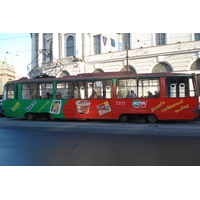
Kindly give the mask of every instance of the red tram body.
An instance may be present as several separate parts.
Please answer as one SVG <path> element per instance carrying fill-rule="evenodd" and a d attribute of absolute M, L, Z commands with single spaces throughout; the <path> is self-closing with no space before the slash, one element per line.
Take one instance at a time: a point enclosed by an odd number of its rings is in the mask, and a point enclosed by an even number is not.
<path fill-rule="evenodd" d="M 144 120 L 152 123 L 158 120 L 192 120 L 199 116 L 199 108 L 198 91 L 195 74 L 167 73 L 135 74 L 131 72 L 110 72 L 105 73 L 80 74 L 76 76 L 72 76 L 57 78 L 21 79 L 17 81 L 8 82 L 5 86 L 3 104 L 4 114 L 8 117 L 22 117 L 26 116 L 29 119 L 33 119 L 38 116 L 40 116 L 52 119 L 58 118 L 75 119 L 118 119 L 123 122 L 131 120 Z M 7 96 L 9 85 L 13 85 L 13 92 L 15 93 L 11 101 Z M 52 96 L 49 98 L 43 98 L 47 91 Z M 61 99 L 57 94 L 62 94 Z M 69 96 L 64 96 L 65 93 Z M 29 89 L 32 87 L 36 89 Z M 33 99 L 33 94 L 35 95 Z"/>

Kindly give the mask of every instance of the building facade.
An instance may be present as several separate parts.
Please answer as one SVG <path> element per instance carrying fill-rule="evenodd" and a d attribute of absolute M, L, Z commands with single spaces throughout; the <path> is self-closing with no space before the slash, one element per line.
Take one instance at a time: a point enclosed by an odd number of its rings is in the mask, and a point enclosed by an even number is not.
<path fill-rule="evenodd" d="M 60 77 L 72 75 L 76 75 L 80 73 L 109 72 L 130 70 L 138 74 L 142 73 L 165 72 L 174 72 L 193 73 L 200 74 L 200 33 L 32 33 L 32 60 L 31 65 L 29 68 L 29 76 L 34 77 L 40 74 L 45 74 Z"/>
<path fill-rule="evenodd" d="M 5 57 L 4 61 L 1 61 L 0 59 L 0 97 L 2 96 L 4 87 L 4 84 L 9 81 L 16 80 L 20 78 L 21 78 L 21 76 L 17 74 L 16 73 L 13 65 L 9 65 L 6 60 L 6 59 Z"/>

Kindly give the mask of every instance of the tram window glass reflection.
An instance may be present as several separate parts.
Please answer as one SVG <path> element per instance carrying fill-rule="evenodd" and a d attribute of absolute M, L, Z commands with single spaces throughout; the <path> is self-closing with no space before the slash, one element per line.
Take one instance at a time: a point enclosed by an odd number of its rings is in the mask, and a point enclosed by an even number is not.
<path fill-rule="evenodd" d="M 14 84 L 8 84 L 7 87 L 6 85 L 4 89 L 3 100 L 13 100 L 14 98 L 14 93 L 15 95 L 14 90 Z"/>
<path fill-rule="evenodd" d="M 83 81 L 77 81 L 79 82 L 75 82 L 74 94 L 74 98 L 77 99 L 84 99 L 85 97 L 85 85 Z"/>
<path fill-rule="evenodd" d="M 22 84 L 22 99 L 36 99 L 36 83 L 27 83 L 25 84 L 26 83 Z"/>
<path fill-rule="evenodd" d="M 200 74 L 195 75 L 197 76 L 198 91 L 199 95 L 200 95 Z"/>
<path fill-rule="evenodd" d="M 101 98 L 105 99 L 108 99 L 112 98 L 112 80 L 97 80 L 99 81 L 94 81 L 93 84 L 92 98 L 96 98 L 103 99 Z"/>
<path fill-rule="evenodd" d="M 74 98 L 77 99 L 87 99 L 91 97 L 92 93 L 92 81 L 75 81 L 74 84 Z"/>
<path fill-rule="evenodd" d="M 196 88 L 195 79 L 192 77 L 190 77 L 189 80 L 189 89 L 190 97 L 194 97 L 197 96 L 196 90 L 197 92 Z"/>
<path fill-rule="evenodd" d="M 138 97 L 143 98 L 156 98 L 160 97 L 160 83 L 159 78 L 146 78 L 144 79 L 139 79 L 138 82 Z"/>
<path fill-rule="evenodd" d="M 48 83 L 44 82 L 46 83 L 38 83 L 38 88 L 37 86 L 38 90 L 38 99 L 52 99 L 53 93 L 53 83 Z"/>
<path fill-rule="evenodd" d="M 117 80 L 117 98 L 136 98 L 137 96 L 137 80 L 135 79 L 120 79 L 122 80 Z"/>
<path fill-rule="evenodd" d="M 57 87 L 56 95 L 57 93 L 57 96 L 55 97 L 60 98 L 60 97 L 64 99 L 69 99 L 73 98 L 73 90 L 74 92 L 73 87 L 73 82 L 57 82 L 56 89 Z M 59 94 L 61 95 L 58 96 L 58 94 Z"/>

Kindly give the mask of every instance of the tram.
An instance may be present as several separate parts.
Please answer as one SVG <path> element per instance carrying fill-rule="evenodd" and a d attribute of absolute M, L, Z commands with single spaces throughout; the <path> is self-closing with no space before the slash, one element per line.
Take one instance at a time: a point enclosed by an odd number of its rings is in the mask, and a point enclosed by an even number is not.
<path fill-rule="evenodd" d="M 33 79 L 23 78 L 19 80 L 7 82 L 4 87 L 3 104 L 4 115 L 7 117 L 25 117 L 29 120 L 33 120 L 37 118 L 45 120 L 65 119 L 117 119 L 122 122 L 126 122 L 130 120 L 143 120 L 151 123 L 155 123 L 159 120 L 194 120 L 199 114 L 198 88 L 195 74 L 169 73 L 157 73 L 135 74 L 132 72 L 129 71 L 125 72 L 86 73 L 75 76 L 68 76 L 60 78 L 37 78 Z"/>

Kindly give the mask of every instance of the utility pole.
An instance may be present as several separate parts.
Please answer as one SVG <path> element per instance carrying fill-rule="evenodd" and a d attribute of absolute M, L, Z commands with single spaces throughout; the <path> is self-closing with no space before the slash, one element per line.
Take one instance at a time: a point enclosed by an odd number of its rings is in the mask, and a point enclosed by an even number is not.
<path fill-rule="evenodd" d="M 129 35 L 130 34 L 126 33 L 126 41 L 125 39 L 126 43 L 126 63 L 127 71 L 129 71 L 129 67 L 128 58 L 130 57 L 128 57 L 129 43 L 129 39 L 128 41 L 129 37 Z"/>
<path fill-rule="evenodd" d="M 127 71 L 129 71 L 128 58 L 128 44 L 126 44 L 126 61 Z"/>

